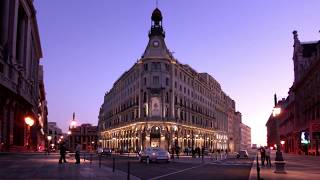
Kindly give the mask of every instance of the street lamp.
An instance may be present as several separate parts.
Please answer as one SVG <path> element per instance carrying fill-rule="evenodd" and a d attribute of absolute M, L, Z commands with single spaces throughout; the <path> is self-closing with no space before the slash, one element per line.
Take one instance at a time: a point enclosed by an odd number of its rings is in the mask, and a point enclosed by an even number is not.
<path fill-rule="evenodd" d="M 30 141 L 30 127 L 33 126 L 34 122 L 34 120 L 30 117 L 25 117 L 25 120 L 24 118 L 26 125 L 27 123 L 27 144 L 28 150 L 30 147 L 29 145 Z"/>
<path fill-rule="evenodd" d="M 276 123 L 277 139 L 277 149 L 275 161 L 276 168 L 275 173 L 286 173 L 284 167 L 285 169 L 285 162 L 282 155 L 280 141 L 279 123 L 277 118 L 281 113 L 281 108 L 276 106 L 277 107 L 274 107 L 272 114 L 275 119 Z"/>
<path fill-rule="evenodd" d="M 48 148 L 47 151 L 48 155 L 49 155 L 50 149 L 50 145 L 52 137 L 50 135 L 48 136 L 47 137 L 48 142 L 47 147 Z"/>

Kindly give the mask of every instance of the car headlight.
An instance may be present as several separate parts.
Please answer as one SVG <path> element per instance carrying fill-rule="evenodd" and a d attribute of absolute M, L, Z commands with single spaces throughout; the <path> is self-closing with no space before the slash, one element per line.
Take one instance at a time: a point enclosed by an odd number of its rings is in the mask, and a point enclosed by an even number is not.
<path fill-rule="evenodd" d="M 157 154 L 153 152 L 152 155 L 153 156 L 155 156 Z"/>

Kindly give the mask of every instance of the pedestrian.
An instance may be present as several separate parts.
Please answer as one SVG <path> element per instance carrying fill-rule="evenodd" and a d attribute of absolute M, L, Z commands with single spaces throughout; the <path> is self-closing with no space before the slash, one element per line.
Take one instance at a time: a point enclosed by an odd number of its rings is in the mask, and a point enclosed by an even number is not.
<path fill-rule="evenodd" d="M 75 155 L 76 163 L 74 164 L 80 164 L 80 157 L 81 145 L 78 143 L 76 146 Z"/>
<path fill-rule="evenodd" d="M 266 156 L 266 164 L 268 167 L 268 164 L 270 168 L 271 167 L 271 163 L 270 152 L 270 148 L 267 147 L 266 150 L 266 154 L 265 152 Z"/>
<path fill-rule="evenodd" d="M 200 158 L 200 154 L 201 156 L 200 151 L 200 147 L 197 147 L 198 158 Z"/>
<path fill-rule="evenodd" d="M 195 158 L 195 149 L 193 147 L 191 151 L 192 153 L 192 158 Z"/>
<path fill-rule="evenodd" d="M 264 165 L 266 155 L 264 147 L 262 147 L 260 151 L 261 157 L 261 163 L 263 167 Z"/>
<path fill-rule="evenodd" d="M 211 160 L 213 160 L 215 152 L 216 151 L 212 150 L 211 155 Z"/>
<path fill-rule="evenodd" d="M 201 149 L 202 161 L 204 158 L 204 153 L 205 149 L 203 145 Z"/>
<path fill-rule="evenodd" d="M 177 159 L 179 159 L 180 147 L 177 145 L 175 149 L 176 153 Z"/>
<path fill-rule="evenodd" d="M 174 151 L 175 149 L 173 145 L 171 148 L 171 159 L 175 160 L 174 159 Z"/>
<path fill-rule="evenodd" d="M 187 156 L 189 156 L 189 147 L 186 147 L 185 151 L 186 151 Z"/>
<path fill-rule="evenodd" d="M 228 155 L 228 151 L 229 150 L 225 149 L 225 159 L 227 159 Z"/>
<path fill-rule="evenodd" d="M 60 155 L 59 162 L 61 165 L 62 161 L 62 159 L 64 163 L 68 163 L 67 162 L 65 158 L 66 152 L 66 148 L 64 142 L 61 142 L 60 147 Z"/>

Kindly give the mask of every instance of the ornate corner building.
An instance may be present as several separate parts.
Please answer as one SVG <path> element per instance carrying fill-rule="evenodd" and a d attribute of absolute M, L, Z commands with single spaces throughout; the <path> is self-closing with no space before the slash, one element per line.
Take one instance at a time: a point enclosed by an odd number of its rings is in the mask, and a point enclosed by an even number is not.
<path fill-rule="evenodd" d="M 36 12 L 32 0 L 1 0 L 0 3 L 0 150 L 9 151 L 22 151 L 28 149 L 32 150 L 44 148 L 45 144 L 45 138 L 47 122 L 47 106 L 43 78 L 43 68 L 39 63 L 42 53 L 36 17 Z M 32 122 L 24 121 L 27 116 Z"/>
<path fill-rule="evenodd" d="M 234 152 L 233 120 L 236 116 L 235 107 L 235 102 L 223 92 L 220 85 L 213 77 L 206 73 L 198 73 L 188 65 L 180 63 L 172 54 L 168 49 L 165 43 L 165 33 L 162 24 L 162 13 L 157 7 L 153 12 L 151 17 L 152 23 L 149 33 L 149 41 L 145 50 L 141 58 L 113 84 L 112 89 L 104 95 L 104 102 L 100 108 L 98 128 L 100 141 L 104 147 L 125 151 L 136 151 L 149 146 L 169 149 L 174 146 L 194 148 L 203 146 L 211 150 L 218 149 L 228 149 Z"/>

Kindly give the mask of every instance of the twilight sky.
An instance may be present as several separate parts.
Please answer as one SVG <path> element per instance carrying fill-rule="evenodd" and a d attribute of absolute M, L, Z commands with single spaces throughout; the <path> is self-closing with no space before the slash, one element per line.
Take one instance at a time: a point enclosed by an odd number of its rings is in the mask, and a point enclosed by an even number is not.
<path fill-rule="evenodd" d="M 293 81 L 293 64 L 292 60 L 293 46 L 293 38 L 292 31 L 297 30 L 301 41 L 320 40 L 319 30 L 320 6 L 320 1 L 316 0 L 303 1 L 299 0 L 270 0 L 266 1 L 246 0 L 241 1 L 229 0 L 220 1 L 206 0 L 159 0 L 158 6 L 164 16 L 163 23 L 166 33 L 166 42 L 169 49 L 175 52 L 174 55 L 180 62 L 188 64 L 199 72 L 207 72 L 217 79 L 226 93 L 236 101 L 236 109 L 242 113 L 242 121 L 252 128 L 252 143 L 266 144 L 266 131 L 265 124 L 271 112 L 273 105 L 273 94 L 277 93 L 279 97 L 285 97 Z M 45 85 L 47 96 L 49 115 L 49 121 L 56 121 L 65 133 L 72 118 L 72 113 L 76 111 L 76 118 L 79 123 L 88 123 L 97 124 L 99 108 L 103 101 L 104 93 L 112 87 L 114 81 L 140 58 L 148 42 L 147 34 L 150 28 L 151 14 L 155 7 L 155 0 L 53 0 L 35 0 L 35 5 L 43 52 L 42 64 L 45 70 Z"/>

